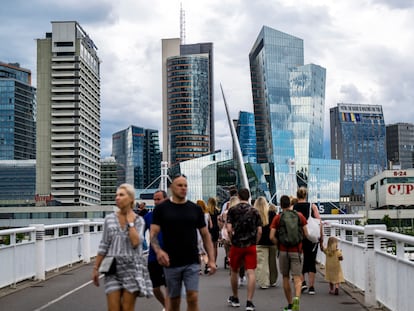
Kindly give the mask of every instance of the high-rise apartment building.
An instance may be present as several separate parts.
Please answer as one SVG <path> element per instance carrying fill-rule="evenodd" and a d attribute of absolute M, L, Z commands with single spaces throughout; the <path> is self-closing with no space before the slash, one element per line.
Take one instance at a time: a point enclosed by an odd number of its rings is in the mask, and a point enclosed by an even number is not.
<path fill-rule="evenodd" d="M 19 63 L 9 64 L 0 62 L 0 160 L 27 160 L 36 158 L 36 102 L 35 100 L 36 90 L 31 84 L 31 71 L 20 67 Z"/>
<path fill-rule="evenodd" d="M 283 194 L 294 195 L 298 185 L 297 178 L 301 177 L 309 191 L 309 199 L 314 201 L 339 202 L 339 162 L 323 159 L 323 137 L 326 71 L 323 67 L 312 64 L 304 65 L 304 53 L 303 40 L 293 36 L 268 27 L 263 26 L 249 54 L 254 113 L 255 117 L 257 148 L 257 163 L 271 163 L 274 167 L 274 175 L 277 199 Z"/>
<path fill-rule="evenodd" d="M 152 184 L 160 175 L 161 171 L 161 159 L 159 145 L 158 132 L 154 130 L 150 130 L 135 126 L 129 126 L 128 128 L 113 134 L 112 139 L 112 155 L 116 160 L 118 167 L 117 172 L 118 180 L 117 185 L 124 183 L 128 183 L 134 186 L 135 189 L 143 189 L 149 186 L 157 189 L 159 180 Z"/>
<path fill-rule="evenodd" d="M 108 157 L 101 160 L 101 205 L 115 205 L 115 199 L 117 187 L 117 163 L 114 157 Z"/>
<path fill-rule="evenodd" d="M 163 161 L 167 161 L 171 165 L 208 154 L 214 151 L 214 133 L 213 84 L 213 43 L 184 44 L 178 39 L 162 39 L 162 78 L 163 100 Z"/>
<path fill-rule="evenodd" d="M 389 162 L 393 167 L 397 166 L 401 169 L 405 169 L 414 168 L 414 124 L 410 123 L 395 123 L 397 124 L 387 125 L 386 128 L 386 138 L 387 158 Z"/>
<path fill-rule="evenodd" d="M 51 195 L 63 205 L 72 205 L 79 206 L 100 204 L 100 60 L 97 54 L 97 48 L 89 36 L 76 21 L 58 21 L 52 23 L 52 32 L 46 33 L 45 39 L 37 39 L 37 154 L 36 177 L 36 192 L 39 198 Z"/>
<path fill-rule="evenodd" d="M 364 193 L 364 183 L 370 178 L 386 169 L 387 160 L 385 143 L 386 141 L 386 131 L 383 114 L 382 106 L 378 105 L 367 105 L 340 103 L 336 107 L 330 108 L 330 122 L 331 158 L 340 160 L 341 185 L 340 190 L 341 197 L 358 197 L 354 200 L 362 201 Z"/>
<path fill-rule="evenodd" d="M 254 119 L 254 114 L 250 112 L 240 111 L 239 113 L 239 117 L 236 123 L 236 131 L 239 141 L 244 163 L 250 162 L 251 163 L 257 163 L 256 140 L 256 135 Z"/>

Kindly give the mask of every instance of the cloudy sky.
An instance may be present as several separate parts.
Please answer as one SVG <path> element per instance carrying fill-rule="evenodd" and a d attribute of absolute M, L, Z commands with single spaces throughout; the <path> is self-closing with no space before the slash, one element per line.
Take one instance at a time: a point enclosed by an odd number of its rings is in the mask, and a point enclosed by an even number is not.
<path fill-rule="evenodd" d="M 327 69 L 325 140 L 329 140 L 329 108 L 340 102 L 383 105 L 386 124 L 401 122 L 414 122 L 414 56 L 414 1 L 408 0 L 199 0 L 154 0 L 150 1 L 134 0 L 2 0 L 0 35 L 0 62 L 15 62 L 32 71 L 36 84 L 36 40 L 51 31 L 51 21 L 77 20 L 94 41 L 101 59 L 101 98 L 102 156 L 111 155 L 111 134 L 132 125 L 161 130 L 162 108 L 161 81 L 161 39 L 180 37 L 180 2 L 185 10 L 186 43 L 214 42 L 216 149 L 228 149 L 230 136 L 219 85 L 223 85 L 232 118 L 237 118 L 239 110 L 253 111 L 249 71 L 248 54 L 261 28 L 265 25 L 303 39 L 305 48 L 305 64 L 314 63 Z"/>

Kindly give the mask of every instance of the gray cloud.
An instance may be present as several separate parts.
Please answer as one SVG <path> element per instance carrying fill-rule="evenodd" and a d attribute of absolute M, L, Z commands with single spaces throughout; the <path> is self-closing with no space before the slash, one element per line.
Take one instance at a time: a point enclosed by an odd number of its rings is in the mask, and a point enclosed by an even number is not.
<path fill-rule="evenodd" d="M 387 6 L 388 7 L 392 9 L 402 9 L 413 8 L 414 6 L 414 2 L 411 0 L 372 0 L 372 3 L 376 3 Z"/>

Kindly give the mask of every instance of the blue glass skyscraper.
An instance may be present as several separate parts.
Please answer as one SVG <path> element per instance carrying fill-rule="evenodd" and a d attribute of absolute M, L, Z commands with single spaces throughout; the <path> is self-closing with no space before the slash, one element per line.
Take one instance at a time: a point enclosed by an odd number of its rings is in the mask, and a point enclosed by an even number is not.
<path fill-rule="evenodd" d="M 0 62 L 0 160 L 27 160 L 36 158 L 36 104 L 35 99 L 36 89 L 31 86 L 31 71 L 20 67 L 20 64 L 6 64 Z"/>
<path fill-rule="evenodd" d="M 256 134 L 254 120 L 254 114 L 250 112 L 240 111 L 239 116 L 237 123 L 236 130 L 239 141 L 240 146 L 242 153 L 244 163 L 250 162 L 251 163 L 257 163 L 256 138 Z"/>
<path fill-rule="evenodd" d="M 339 196 L 339 163 L 323 159 L 323 136 L 326 71 L 323 67 L 312 64 L 304 65 L 304 55 L 303 40 L 265 26 L 261 30 L 249 54 L 257 143 L 257 159 L 259 163 L 273 163 L 277 198 L 284 194 L 294 195 L 299 182 L 303 182 L 309 189 L 309 200 L 324 200 L 328 202 L 338 202 Z M 318 163 L 318 169 L 311 167 L 312 163 Z M 331 172 L 324 175 L 325 169 Z M 311 159 L 321 159 L 312 162 Z"/>
<path fill-rule="evenodd" d="M 341 186 L 340 191 L 341 197 L 358 196 L 362 199 L 364 192 L 364 183 L 369 179 L 386 168 L 387 160 L 385 142 L 386 144 L 386 129 L 384 121 L 382 106 L 378 105 L 370 105 L 348 104 L 342 103 L 330 109 L 331 135 L 331 158 L 341 160 Z"/>

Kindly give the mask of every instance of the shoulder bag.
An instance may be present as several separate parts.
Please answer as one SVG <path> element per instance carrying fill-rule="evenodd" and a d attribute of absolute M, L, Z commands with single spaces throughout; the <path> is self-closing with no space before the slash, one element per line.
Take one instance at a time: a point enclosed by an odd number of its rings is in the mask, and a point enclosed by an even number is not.
<path fill-rule="evenodd" d="M 309 209 L 309 217 L 307 220 L 307 226 L 308 234 L 307 239 L 313 243 L 318 243 L 320 238 L 320 233 L 321 227 L 320 229 L 321 224 L 320 219 L 319 219 L 312 217 L 312 203 L 310 203 Z"/>

